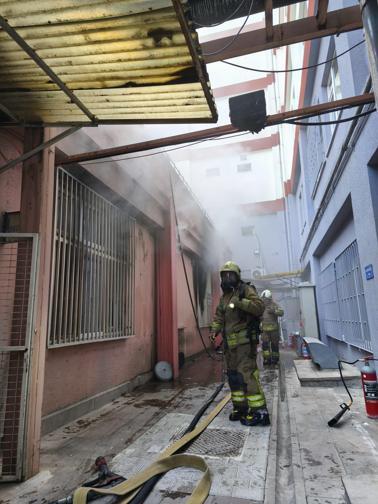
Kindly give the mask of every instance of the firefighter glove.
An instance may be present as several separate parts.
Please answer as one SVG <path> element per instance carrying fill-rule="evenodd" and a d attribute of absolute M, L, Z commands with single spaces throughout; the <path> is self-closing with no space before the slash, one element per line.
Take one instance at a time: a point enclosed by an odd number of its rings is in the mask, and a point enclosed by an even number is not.
<path fill-rule="evenodd" d="M 212 343 L 213 342 L 214 342 L 218 333 L 213 331 L 211 331 L 209 337 Z"/>

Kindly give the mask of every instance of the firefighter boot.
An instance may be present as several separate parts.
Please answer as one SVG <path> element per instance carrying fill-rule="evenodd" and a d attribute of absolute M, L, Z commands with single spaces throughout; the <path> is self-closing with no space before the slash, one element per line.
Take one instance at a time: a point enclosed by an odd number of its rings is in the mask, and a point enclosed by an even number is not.
<path fill-rule="evenodd" d="M 270 420 L 268 411 L 266 407 L 253 410 L 249 409 L 246 415 L 241 417 L 240 421 L 243 425 L 250 426 L 255 426 L 259 425 L 264 426 L 270 426 Z"/>
<path fill-rule="evenodd" d="M 241 421 L 241 418 L 244 417 L 247 413 L 247 407 L 245 408 L 237 408 L 234 406 L 232 411 L 229 416 L 229 420 L 232 421 Z"/>

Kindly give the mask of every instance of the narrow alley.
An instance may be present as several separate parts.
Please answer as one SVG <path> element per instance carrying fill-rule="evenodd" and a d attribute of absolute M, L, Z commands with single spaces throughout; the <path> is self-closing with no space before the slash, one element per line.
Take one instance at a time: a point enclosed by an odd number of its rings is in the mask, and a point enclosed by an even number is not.
<path fill-rule="evenodd" d="M 0 504 L 175 504 L 378 504 L 378 0 L 0 0 Z"/>

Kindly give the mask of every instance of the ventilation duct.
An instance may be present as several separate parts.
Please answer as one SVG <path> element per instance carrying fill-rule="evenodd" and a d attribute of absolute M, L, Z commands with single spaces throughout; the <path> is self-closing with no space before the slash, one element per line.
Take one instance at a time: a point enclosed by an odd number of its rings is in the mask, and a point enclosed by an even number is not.
<path fill-rule="evenodd" d="M 188 0 L 192 19 L 196 27 L 207 26 L 224 22 L 225 20 L 229 20 L 247 16 L 249 12 L 252 1 L 253 3 L 251 14 L 255 14 L 264 11 L 264 0 Z M 296 3 L 298 3 L 298 0 L 273 0 L 273 8 L 277 8 Z"/>

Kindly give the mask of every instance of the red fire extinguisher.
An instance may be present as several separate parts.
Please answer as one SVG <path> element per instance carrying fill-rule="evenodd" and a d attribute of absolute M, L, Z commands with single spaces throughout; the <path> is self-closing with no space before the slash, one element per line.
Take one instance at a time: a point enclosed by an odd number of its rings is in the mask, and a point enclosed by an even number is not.
<path fill-rule="evenodd" d="M 368 418 L 378 419 L 378 390 L 377 375 L 375 370 L 370 364 L 370 359 L 366 357 L 365 363 L 361 371 L 361 378 L 365 401 L 366 410 Z"/>
<path fill-rule="evenodd" d="M 369 364 L 373 361 L 378 361 L 378 359 L 370 358 L 358 359 L 352 362 L 348 362 L 342 360 L 338 360 L 338 365 L 340 377 L 348 395 L 350 400 L 348 404 L 344 403 L 340 404 L 341 411 L 338 412 L 328 423 L 329 427 L 334 427 L 348 410 L 349 411 L 353 403 L 353 398 L 345 382 L 342 372 L 341 364 L 343 363 L 353 365 L 360 361 L 364 361 L 364 366 L 361 370 L 361 377 L 367 415 L 369 418 L 378 419 L 378 390 L 377 375 L 375 369 Z"/>

